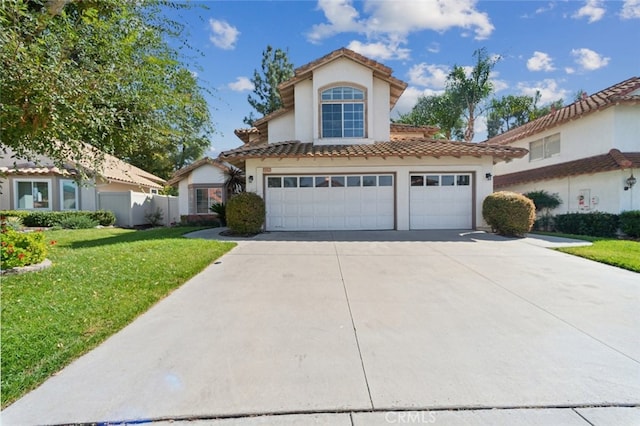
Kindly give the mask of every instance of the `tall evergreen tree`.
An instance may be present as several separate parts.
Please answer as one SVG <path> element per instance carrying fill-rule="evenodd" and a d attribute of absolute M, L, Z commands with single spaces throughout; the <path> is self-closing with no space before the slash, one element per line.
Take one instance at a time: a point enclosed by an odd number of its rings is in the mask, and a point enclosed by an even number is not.
<path fill-rule="evenodd" d="M 254 86 L 254 95 L 249 94 L 248 99 L 249 104 L 261 115 L 265 116 L 273 112 L 282 107 L 282 102 L 279 93 L 277 89 L 279 84 L 291 78 L 294 74 L 294 68 L 293 64 L 289 62 L 288 51 L 284 51 L 278 48 L 275 49 L 269 45 L 263 52 L 262 59 L 261 70 L 254 70 L 254 74 L 251 80 Z M 252 125 L 256 118 L 252 112 L 242 120 L 246 125 Z"/>

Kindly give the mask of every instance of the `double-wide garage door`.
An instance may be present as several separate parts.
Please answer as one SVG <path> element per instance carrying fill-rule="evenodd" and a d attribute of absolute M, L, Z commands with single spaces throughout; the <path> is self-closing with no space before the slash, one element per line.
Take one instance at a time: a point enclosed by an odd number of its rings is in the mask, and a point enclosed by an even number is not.
<path fill-rule="evenodd" d="M 266 176 L 266 230 L 280 230 L 382 230 L 394 228 L 394 190 L 395 176 L 390 174 L 364 174 L 360 175 L 310 175 L 288 176 Z"/>
<path fill-rule="evenodd" d="M 386 230 L 395 228 L 395 175 L 391 174 L 316 174 L 312 175 L 270 175 L 266 177 L 265 197 L 267 214 L 266 219 L 266 229 L 271 231 L 282 230 Z M 473 200 L 472 173 L 411 173 L 409 185 L 409 206 L 398 206 L 399 211 L 409 209 L 410 229 L 468 229 L 472 228 Z"/>

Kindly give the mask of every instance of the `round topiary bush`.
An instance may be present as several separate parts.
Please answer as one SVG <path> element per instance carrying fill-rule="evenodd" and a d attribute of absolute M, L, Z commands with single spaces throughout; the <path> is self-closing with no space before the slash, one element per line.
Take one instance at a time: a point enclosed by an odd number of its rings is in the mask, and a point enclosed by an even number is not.
<path fill-rule="evenodd" d="M 264 201 L 259 195 L 249 192 L 242 192 L 231 197 L 226 205 L 226 219 L 227 225 L 232 232 L 240 234 L 256 234 L 261 232 L 265 217 L 265 205 Z"/>
<path fill-rule="evenodd" d="M 511 192 L 504 191 L 500 192 L 496 192 L 486 197 L 483 203 L 483 217 L 496 233 L 506 236 L 521 236 L 530 231 L 535 220 L 535 206 L 532 200 L 521 194 Z"/>

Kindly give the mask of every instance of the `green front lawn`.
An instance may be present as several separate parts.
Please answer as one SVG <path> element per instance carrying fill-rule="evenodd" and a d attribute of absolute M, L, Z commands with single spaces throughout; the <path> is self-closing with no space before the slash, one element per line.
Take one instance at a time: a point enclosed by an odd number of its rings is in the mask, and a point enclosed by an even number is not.
<path fill-rule="evenodd" d="M 636 241 L 605 238 L 592 237 L 580 235 L 571 235 L 556 233 L 551 233 L 539 232 L 540 234 L 584 240 L 592 242 L 592 246 L 558 248 L 557 250 L 574 255 L 636 272 L 640 272 L 640 242 Z"/>
<path fill-rule="evenodd" d="M 141 231 L 108 228 L 104 229 L 47 231 L 47 241 L 55 241 L 47 257 L 53 262 L 53 266 L 42 272 L 2 277 L 1 286 L 1 373 L 1 402 L 4 407 L 35 387 L 75 359 L 93 348 L 129 323 L 213 261 L 234 247 L 235 243 L 182 238 L 182 234 L 192 231 L 197 228 L 166 228 Z"/>

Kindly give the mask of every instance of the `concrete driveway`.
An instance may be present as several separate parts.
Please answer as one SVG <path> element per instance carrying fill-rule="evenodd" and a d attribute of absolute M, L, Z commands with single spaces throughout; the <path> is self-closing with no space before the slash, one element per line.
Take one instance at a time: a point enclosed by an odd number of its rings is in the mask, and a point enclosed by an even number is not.
<path fill-rule="evenodd" d="M 1 413 L 3 425 L 138 420 L 153 420 L 165 425 L 178 420 L 200 420 L 192 424 L 247 425 L 359 425 L 394 424 L 581 425 L 640 425 L 640 275 L 546 249 L 561 242 L 534 238 L 506 239 L 482 233 L 389 231 L 365 233 L 271 233 L 243 242 L 119 333 Z M 219 238 L 212 230 L 192 236 Z"/>

